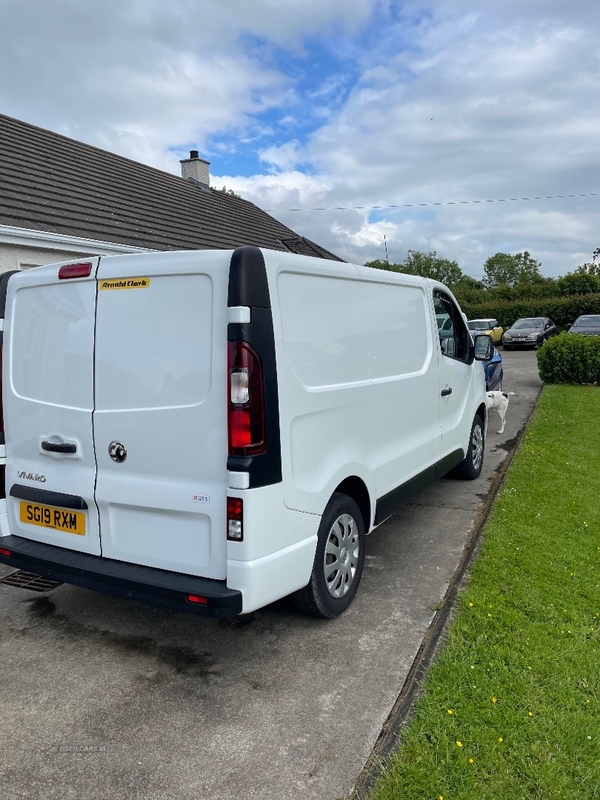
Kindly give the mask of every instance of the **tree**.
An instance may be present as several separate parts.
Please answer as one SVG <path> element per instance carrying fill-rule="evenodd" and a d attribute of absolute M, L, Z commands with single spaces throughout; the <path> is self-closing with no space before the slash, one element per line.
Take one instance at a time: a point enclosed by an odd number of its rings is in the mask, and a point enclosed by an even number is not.
<path fill-rule="evenodd" d="M 379 259 L 366 262 L 365 266 L 386 270 L 421 276 L 439 281 L 449 286 L 455 285 L 465 277 L 456 261 L 437 257 L 435 250 L 427 254 L 417 251 L 409 250 L 405 261 L 401 263 L 392 263 Z"/>
<path fill-rule="evenodd" d="M 378 269 L 389 271 L 400 271 L 400 265 L 396 264 L 391 264 L 387 261 L 381 259 L 377 259 L 367 262 L 365 262 L 365 266 Z"/>
<path fill-rule="evenodd" d="M 484 302 L 485 298 L 485 289 L 482 283 L 471 276 L 463 275 L 460 280 L 452 285 L 452 290 L 460 305 L 463 306 L 468 304 L 473 305 Z"/>
<path fill-rule="evenodd" d="M 409 250 L 404 263 L 401 267 L 401 271 L 410 274 L 417 275 L 439 281 L 447 285 L 452 285 L 458 282 L 464 276 L 456 261 L 437 257 L 435 250 L 426 254 L 418 251 Z"/>
<path fill-rule="evenodd" d="M 565 295 L 600 293 L 600 265 L 586 263 L 577 268 L 574 272 L 569 273 L 557 279 L 556 283 L 559 289 L 560 294 Z"/>
<path fill-rule="evenodd" d="M 504 284 L 511 288 L 520 283 L 533 283 L 544 280 L 540 270 L 541 264 L 530 256 L 528 250 L 514 255 L 500 252 L 487 259 L 484 265 L 484 285 L 489 288 Z"/>
<path fill-rule="evenodd" d="M 225 194 L 232 196 L 239 199 L 242 199 L 240 195 L 236 194 L 233 190 L 229 189 L 225 186 L 223 186 L 220 191 Z"/>
<path fill-rule="evenodd" d="M 595 276 L 600 278 L 600 261 L 596 261 L 595 259 L 591 263 L 587 262 L 577 268 L 574 273 L 569 274 L 583 274 Z"/>

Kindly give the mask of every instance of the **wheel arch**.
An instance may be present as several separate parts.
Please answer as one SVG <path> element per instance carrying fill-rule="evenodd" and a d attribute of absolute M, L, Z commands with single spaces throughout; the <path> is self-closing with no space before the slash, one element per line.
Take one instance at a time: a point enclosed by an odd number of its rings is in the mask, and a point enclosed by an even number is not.
<path fill-rule="evenodd" d="M 371 528 L 372 505 L 368 489 L 363 480 L 357 476 L 350 476 L 345 479 L 336 487 L 335 492 L 344 494 L 352 498 L 357 504 L 361 512 L 364 524 L 365 532 L 368 532 Z"/>

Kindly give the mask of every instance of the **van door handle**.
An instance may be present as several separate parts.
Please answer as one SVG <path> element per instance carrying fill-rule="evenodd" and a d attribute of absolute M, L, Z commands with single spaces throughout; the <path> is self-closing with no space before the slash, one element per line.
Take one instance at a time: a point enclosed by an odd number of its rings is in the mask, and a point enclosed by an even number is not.
<path fill-rule="evenodd" d="M 445 388 L 441 390 L 441 396 L 447 396 L 451 394 L 452 394 L 452 388 L 448 386 L 445 387 Z"/>
<path fill-rule="evenodd" d="M 50 452 L 65 454 L 71 454 L 76 453 L 77 449 L 76 444 L 72 443 L 56 443 L 48 441 L 42 441 L 41 446 L 42 450 Z"/>

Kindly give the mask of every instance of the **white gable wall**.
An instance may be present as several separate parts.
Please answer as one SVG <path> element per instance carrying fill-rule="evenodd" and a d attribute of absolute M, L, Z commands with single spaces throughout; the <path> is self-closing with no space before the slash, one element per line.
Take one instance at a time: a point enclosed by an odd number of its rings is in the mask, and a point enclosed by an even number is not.
<path fill-rule="evenodd" d="M 94 255 L 113 255 L 121 253 L 148 252 L 148 249 L 59 234 L 0 225 L 0 272 L 25 268 L 63 261 Z"/>

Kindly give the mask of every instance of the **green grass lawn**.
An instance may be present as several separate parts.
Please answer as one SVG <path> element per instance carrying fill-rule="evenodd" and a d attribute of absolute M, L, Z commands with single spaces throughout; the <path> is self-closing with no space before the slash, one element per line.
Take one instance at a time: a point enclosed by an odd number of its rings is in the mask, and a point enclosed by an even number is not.
<path fill-rule="evenodd" d="M 430 672 L 410 725 L 401 732 L 401 745 L 373 792 L 373 800 L 507 800 L 565 798 L 584 800 L 600 797 L 600 387 L 546 386 L 501 490 L 483 534 L 481 550 L 459 600 L 446 645 Z"/>

